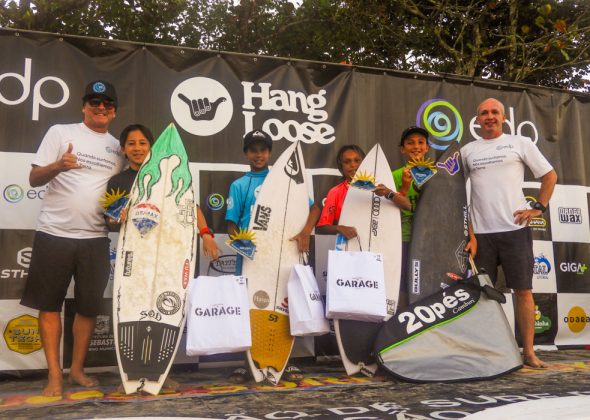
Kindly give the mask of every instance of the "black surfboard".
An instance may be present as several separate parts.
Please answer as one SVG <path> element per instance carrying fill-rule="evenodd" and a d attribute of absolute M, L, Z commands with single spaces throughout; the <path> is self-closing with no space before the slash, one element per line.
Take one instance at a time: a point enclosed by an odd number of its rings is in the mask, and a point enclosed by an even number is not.
<path fill-rule="evenodd" d="M 464 250 L 468 240 L 468 211 L 464 172 L 459 150 L 459 143 L 454 141 L 436 162 L 437 172 L 423 187 L 417 204 L 412 227 L 412 233 L 408 259 L 407 283 L 410 303 L 415 302 L 453 284 L 458 279 L 464 277 L 469 266 L 468 254 Z"/>

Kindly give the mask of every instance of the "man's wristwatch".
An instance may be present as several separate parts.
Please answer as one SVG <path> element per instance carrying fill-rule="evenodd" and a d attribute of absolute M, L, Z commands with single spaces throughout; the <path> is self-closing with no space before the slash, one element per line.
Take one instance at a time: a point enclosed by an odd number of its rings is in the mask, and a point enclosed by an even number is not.
<path fill-rule="evenodd" d="M 390 191 L 385 197 L 386 199 L 390 200 L 394 197 L 396 193 L 394 191 Z"/>
<path fill-rule="evenodd" d="M 546 211 L 546 207 L 541 203 L 537 201 L 536 201 L 531 205 L 532 209 L 539 210 L 543 213 Z"/>

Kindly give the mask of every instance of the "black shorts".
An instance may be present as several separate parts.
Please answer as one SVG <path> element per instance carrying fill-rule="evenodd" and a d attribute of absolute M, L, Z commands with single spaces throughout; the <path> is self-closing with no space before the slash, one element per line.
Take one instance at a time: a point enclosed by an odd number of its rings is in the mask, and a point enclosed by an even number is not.
<path fill-rule="evenodd" d="M 533 275 L 534 259 L 532 243 L 532 235 L 530 229 L 527 227 L 518 230 L 505 232 L 482 234 L 476 234 L 477 244 L 477 254 L 475 261 L 478 268 L 483 268 L 490 277 L 495 285 L 497 279 L 498 265 L 501 265 L 506 279 L 506 287 L 519 290 L 526 289 L 532 289 L 532 279 Z"/>
<path fill-rule="evenodd" d="M 37 231 L 35 235 L 28 276 L 24 292 L 21 301 L 22 305 L 43 311 L 52 312 L 60 312 L 72 277 L 74 277 L 75 308 L 77 313 L 89 317 L 94 317 L 100 313 L 101 299 L 108 281 L 110 272 L 109 253 L 109 238 L 74 239 L 54 236 L 46 233 Z"/>

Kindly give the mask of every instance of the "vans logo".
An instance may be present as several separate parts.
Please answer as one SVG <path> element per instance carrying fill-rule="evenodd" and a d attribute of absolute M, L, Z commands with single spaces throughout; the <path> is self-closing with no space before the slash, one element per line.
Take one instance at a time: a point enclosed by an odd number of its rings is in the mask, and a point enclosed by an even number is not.
<path fill-rule="evenodd" d="M 268 224 L 270 220 L 271 208 L 265 206 L 257 205 L 255 213 L 254 224 L 253 229 L 257 230 L 268 231 Z"/>

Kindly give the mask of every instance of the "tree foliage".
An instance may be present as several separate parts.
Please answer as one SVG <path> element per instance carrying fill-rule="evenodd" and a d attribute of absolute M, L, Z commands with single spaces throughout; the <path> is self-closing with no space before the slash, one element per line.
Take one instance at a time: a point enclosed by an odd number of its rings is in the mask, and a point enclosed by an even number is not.
<path fill-rule="evenodd" d="M 0 26 L 68 34 L 91 36 L 210 49 L 354 64 L 428 73 L 444 73 L 589 91 L 584 77 L 590 74 L 590 2 L 583 0 L 303 0 L 296 6 L 289 0 L 125 0 L 29 0 L 19 2 L 0 0 Z"/>

